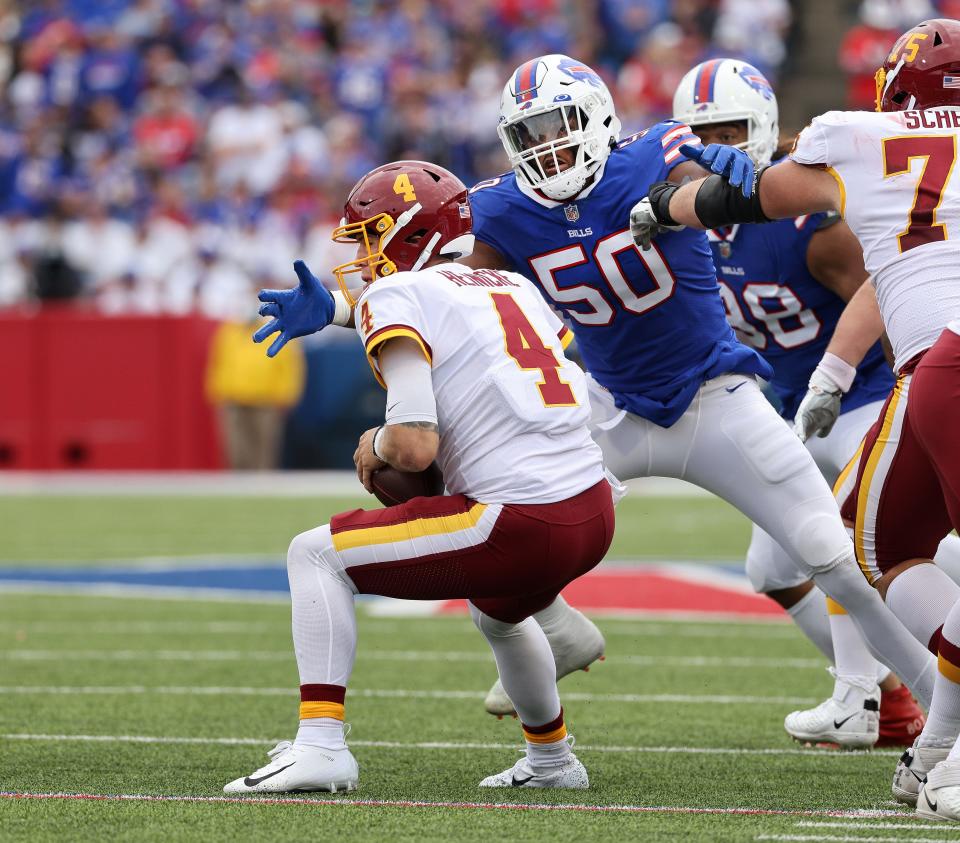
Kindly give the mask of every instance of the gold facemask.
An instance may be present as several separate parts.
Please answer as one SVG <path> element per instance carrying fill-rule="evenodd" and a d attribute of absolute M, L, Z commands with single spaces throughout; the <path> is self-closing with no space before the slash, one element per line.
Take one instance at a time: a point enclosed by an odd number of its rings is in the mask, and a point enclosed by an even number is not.
<path fill-rule="evenodd" d="M 350 293 L 345 276 L 356 273 L 361 273 L 365 267 L 370 267 L 372 280 L 391 275 L 397 272 L 396 264 L 383 253 L 384 236 L 394 228 L 396 224 L 393 218 L 386 212 L 373 217 L 357 222 L 342 225 L 335 229 L 332 235 L 333 242 L 342 243 L 363 244 L 366 255 L 334 267 L 333 272 L 344 296 L 351 307 L 356 306 L 356 301 Z"/>
<path fill-rule="evenodd" d="M 882 65 L 877 71 L 875 75 L 876 95 L 875 109 L 878 113 L 882 111 L 881 105 L 886 83 L 887 71 Z"/>

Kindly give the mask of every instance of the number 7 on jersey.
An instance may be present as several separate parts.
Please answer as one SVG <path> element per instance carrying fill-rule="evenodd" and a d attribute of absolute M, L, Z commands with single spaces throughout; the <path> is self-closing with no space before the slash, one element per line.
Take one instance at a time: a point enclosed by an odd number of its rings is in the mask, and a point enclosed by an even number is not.
<path fill-rule="evenodd" d="M 541 378 L 537 385 L 545 407 L 562 407 L 577 406 L 578 402 L 569 384 L 561 379 L 558 372 L 561 364 L 553 350 L 547 347 L 514 298 L 508 293 L 491 293 L 491 299 L 498 314 L 504 335 L 506 351 L 522 370 L 540 370 Z"/>
<path fill-rule="evenodd" d="M 898 246 L 901 253 L 924 244 L 948 239 L 945 225 L 936 221 L 936 213 L 942 202 L 945 189 L 952 173 L 956 157 L 956 140 L 954 136 L 938 136 L 923 135 L 885 138 L 883 144 L 884 178 L 910 173 L 913 159 L 923 159 L 923 164 L 915 192 L 913 204 L 909 212 L 907 227 L 897 235 Z"/>

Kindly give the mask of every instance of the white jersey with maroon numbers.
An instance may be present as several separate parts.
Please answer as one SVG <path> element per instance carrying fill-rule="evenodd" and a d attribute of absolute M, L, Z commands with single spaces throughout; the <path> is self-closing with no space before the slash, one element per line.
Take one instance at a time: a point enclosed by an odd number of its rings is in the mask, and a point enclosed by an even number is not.
<path fill-rule="evenodd" d="M 826 165 L 840 186 L 844 217 L 863 247 L 866 266 L 874 280 L 882 316 L 892 344 L 898 369 L 934 342 L 950 321 L 960 315 L 960 174 L 956 165 L 960 127 L 960 110 L 952 107 L 900 112 L 829 112 L 815 119 L 800 135 L 791 158 L 801 164 Z"/>
<path fill-rule="evenodd" d="M 440 434 L 438 460 L 449 494 L 461 494 L 483 502 L 520 503 L 547 503 L 568 499 L 603 479 L 601 451 L 588 434 L 590 407 L 584 373 L 562 353 L 572 336 L 528 280 L 512 272 L 473 270 L 451 263 L 414 272 L 403 272 L 367 286 L 355 309 L 356 326 L 378 380 L 377 349 L 384 341 L 397 336 L 409 336 L 419 344 L 431 365 Z"/>

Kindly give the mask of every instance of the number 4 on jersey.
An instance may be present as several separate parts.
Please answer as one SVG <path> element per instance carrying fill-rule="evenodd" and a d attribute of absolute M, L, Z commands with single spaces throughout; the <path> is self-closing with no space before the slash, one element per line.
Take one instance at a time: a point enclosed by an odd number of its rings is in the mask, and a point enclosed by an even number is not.
<path fill-rule="evenodd" d="M 537 384 L 544 404 L 549 407 L 574 406 L 578 403 L 569 383 L 561 380 L 558 371 L 561 365 L 552 349 L 546 346 L 513 297 L 508 293 L 491 293 L 491 299 L 499 316 L 504 335 L 506 351 L 522 370 L 539 370 L 542 380 Z"/>

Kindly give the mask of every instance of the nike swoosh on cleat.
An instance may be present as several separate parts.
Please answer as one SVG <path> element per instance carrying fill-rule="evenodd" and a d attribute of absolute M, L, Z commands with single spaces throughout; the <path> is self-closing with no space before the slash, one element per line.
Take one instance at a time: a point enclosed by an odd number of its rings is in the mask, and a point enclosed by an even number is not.
<path fill-rule="evenodd" d="M 531 776 L 524 779 L 517 779 L 516 776 L 512 776 L 511 786 L 518 787 L 523 785 L 532 780 L 535 776 Z"/>
<path fill-rule="evenodd" d="M 292 766 L 295 762 L 292 763 L 259 778 L 246 777 L 244 780 L 244 784 L 249 787 L 254 786 L 276 775 Z"/>
<path fill-rule="evenodd" d="M 724 388 L 728 393 L 732 393 L 736 391 L 746 383 L 746 381 L 743 381 L 732 387 Z"/>
<path fill-rule="evenodd" d="M 838 729 L 845 723 L 857 715 L 860 712 L 854 712 L 854 713 L 840 721 L 834 720 L 834 728 Z"/>
<path fill-rule="evenodd" d="M 930 800 L 928 795 L 924 789 L 924 797 L 932 811 L 935 813 L 937 812 L 937 803 Z"/>

